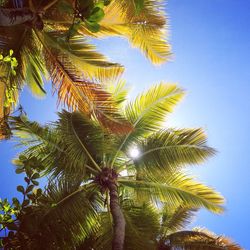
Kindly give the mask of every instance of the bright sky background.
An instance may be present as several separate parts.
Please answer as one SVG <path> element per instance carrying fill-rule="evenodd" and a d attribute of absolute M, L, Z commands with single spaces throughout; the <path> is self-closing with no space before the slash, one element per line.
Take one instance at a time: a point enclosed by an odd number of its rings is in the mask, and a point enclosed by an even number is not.
<path fill-rule="evenodd" d="M 249 60 L 250 52 L 250 0 L 169 0 L 166 7 L 169 17 L 170 27 L 170 39 L 173 49 L 173 61 L 155 69 L 136 49 L 130 49 L 126 41 L 119 39 L 108 39 L 98 43 L 100 50 L 115 61 L 123 64 L 126 68 L 125 77 L 130 85 L 133 85 L 133 96 L 151 85 L 160 81 L 177 82 L 187 91 L 187 96 L 168 120 L 167 126 L 182 127 L 202 127 L 206 130 L 209 140 L 209 145 L 215 147 L 218 151 L 218 155 L 202 166 L 190 168 L 190 172 L 207 184 L 213 186 L 225 196 L 227 200 L 225 214 L 221 216 L 214 215 L 202 210 L 193 224 L 203 226 L 219 234 L 224 234 L 231 237 L 245 248 L 250 249 L 249 227 L 250 221 L 250 192 L 249 185 L 250 149 L 249 145 L 250 137 L 250 100 L 249 96 L 250 88 L 250 65 Z M 11 142 L 0 143 L 0 198 L 16 196 L 16 185 L 23 183 L 20 176 L 14 175 L 14 168 L 9 164 L 15 153 Z M 33 99 L 28 92 L 24 90 L 21 101 L 30 118 L 42 122 L 56 119 L 56 100 L 48 94 L 47 99 L 41 101 Z"/>

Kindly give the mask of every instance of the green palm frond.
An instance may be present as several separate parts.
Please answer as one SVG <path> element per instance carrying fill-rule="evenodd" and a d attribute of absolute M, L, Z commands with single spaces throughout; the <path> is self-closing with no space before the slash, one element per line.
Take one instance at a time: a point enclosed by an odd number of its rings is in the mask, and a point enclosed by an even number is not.
<path fill-rule="evenodd" d="M 151 181 L 145 178 L 141 180 L 130 180 L 124 177 L 119 179 L 119 183 L 135 190 L 142 190 L 145 196 L 145 199 L 150 200 L 155 202 L 159 201 L 175 205 L 177 204 L 187 206 L 194 208 L 199 208 L 203 207 L 215 213 L 220 213 L 224 210 L 222 206 L 224 200 L 222 196 L 218 193 L 212 189 L 200 183 L 193 180 L 193 179 L 182 174 L 176 174 L 165 178 L 165 183 L 155 180 Z"/>
<path fill-rule="evenodd" d="M 141 206 L 135 205 L 133 201 L 124 197 L 120 197 L 121 199 L 121 204 L 125 218 L 126 222 L 126 228 L 124 249 L 128 250 L 141 249 L 154 249 L 156 243 L 156 239 L 160 225 L 160 219 L 159 214 L 156 208 L 150 204 L 144 204 Z M 80 249 L 84 249 L 87 247 L 91 247 L 98 250 L 101 249 L 111 249 L 112 235 L 112 221 L 109 214 L 107 210 L 106 212 L 101 212 L 99 218 L 100 224 L 100 228 L 97 234 L 92 236 L 96 241 L 92 241 L 92 245 L 87 245 L 89 239 L 84 243 Z"/>
<path fill-rule="evenodd" d="M 58 138 L 51 127 L 47 125 L 43 126 L 36 122 L 33 122 L 29 121 L 27 117 L 23 116 L 18 116 L 20 117 L 11 117 L 10 120 L 10 124 L 16 136 L 20 138 L 19 145 L 21 146 L 25 145 L 28 146 L 32 146 L 41 143 L 48 144 L 60 150 L 60 149 L 57 144 L 58 142 Z"/>
<path fill-rule="evenodd" d="M 151 88 L 137 97 L 135 101 L 131 102 L 125 107 L 125 111 L 126 117 L 133 125 L 138 133 L 142 133 L 151 132 L 157 131 L 162 124 L 168 114 L 171 113 L 175 105 L 183 98 L 184 92 L 181 88 L 177 87 L 177 85 L 173 84 L 160 83 L 160 84 L 152 86 Z"/>
<path fill-rule="evenodd" d="M 31 34 L 26 38 L 25 43 L 20 52 L 20 61 L 22 73 L 24 79 L 23 79 L 28 86 L 32 93 L 33 94 L 37 97 L 44 97 L 46 93 L 44 89 L 44 78 L 48 78 L 48 73 L 46 68 L 45 59 L 43 53 L 43 49 L 41 44 L 34 31 L 29 31 Z"/>
<path fill-rule="evenodd" d="M 161 83 L 152 87 L 146 92 L 140 95 L 133 101 L 127 104 L 124 109 L 126 119 L 133 125 L 134 129 L 121 138 L 121 142 L 120 146 L 117 151 L 117 156 L 121 150 L 126 151 L 131 144 L 136 143 L 141 137 L 145 137 L 147 134 L 158 131 L 166 117 L 172 111 L 174 106 L 181 100 L 184 94 L 183 90 L 176 85 L 172 84 L 167 84 Z M 113 167 L 116 157 L 115 157 L 112 164 Z"/>
<path fill-rule="evenodd" d="M 128 101 L 127 98 L 129 93 L 129 89 L 127 85 L 125 80 L 119 80 L 119 81 L 115 83 L 113 82 L 109 82 L 105 87 L 106 90 L 112 95 L 112 99 L 118 106 L 120 110 L 122 110 L 126 101 Z"/>
<path fill-rule="evenodd" d="M 101 128 L 97 126 L 90 120 L 89 120 L 80 113 L 71 113 L 64 111 L 60 114 L 59 127 L 61 133 L 63 142 L 65 146 L 66 154 L 72 156 L 72 160 L 79 162 L 77 165 L 84 162 L 92 167 L 96 170 L 100 170 L 100 166 L 98 164 L 101 160 L 97 161 L 101 153 L 98 154 L 98 147 L 93 149 L 93 145 L 103 144 L 103 134 Z M 88 139 L 91 137 L 91 145 Z M 81 167 L 85 167 L 84 163 Z"/>
<path fill-rule="evenodd" d="M 190 207 L 176 206 L 170 206 L 166 204 L 163 208 L 161 212 L 162 217 L 161 228 L 161 238 L 162 236 L 164 237 L 170 233 L 175 232 L 179 230 L 181 230 L 186 227 L 185 226 L 191 222 L 191 220 L 194 216 L 194 214 L 197 210 L 189 208 Z"/>
<path fill-rule="evenodd" d="M 160 222 L 159 214 L 156 208 L 151 204 L 144 204 L 141 206 L 135 205 L 134 203 L 128 200 L 123 202 L 123 210 L 126 221 L 126 230 L 125 243 L 124 247 L 126 250 L 141 249 L 149 250 L 154 249 L 156 241 L 157 236 L 159 231 L 159 225 L 160 227 L 159 220 Z"/>
<path fill-rule="evenodd" d="M 77 176 L 68 177 L 65 179 L 55 180 L 49 183 L 43 196 L 41 204 L 37 204 L 35 216 L 31 214 L 31 217 L 26 217 L 21 226 L 22 230 L 30 235 L 31 241 L 31 245 L 29 249 L 39 249 L 41 243 L 44 248 L 51 249 L 55 246 L 64 249 L 71 249 L 81 243 L 84 239 L 92 234 L 97 232 L 98 225 L 97 221 L 98 217 L 98 211 L 103 200 L 98 200 L 96 190 L 92 187 L 87 185 L 84 187 L 80 187 L 81 179 Z"/>
<path fill-rule="evenodd" d="M 207 158 L 213 156 L 216 151 L 212 148 L 207 146 L 207 139 L 202 129 L 185 129 L 177 130 L 165 129 L 152 134 L 145 139 L 137 143 L 137 145 L 141 152 L 139 160 L 134 162 L 142 171 L 144 170 L 148 173 L 154 174 L 158 171 L 160 174 L 165 173 L 167 174 L 170 171 L 175 171 L 186 165 L 203 163 Z"/>

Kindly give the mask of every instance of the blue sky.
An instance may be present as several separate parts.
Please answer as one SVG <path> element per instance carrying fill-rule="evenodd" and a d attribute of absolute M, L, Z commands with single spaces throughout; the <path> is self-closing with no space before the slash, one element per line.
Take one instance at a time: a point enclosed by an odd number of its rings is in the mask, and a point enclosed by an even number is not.
<path fill-rule="evenodd" d="M 207 184 L 213 186 L 224 195 L 227 201 L 225 214 L 221 216 L 214 215 L 202 210 L 193 224 L 203 226 L 219 234 L 224 234 L 230 236 L 247 249 L 250 249 L 249 230 L 250 193 L 249 184 L 250 151 L 249 147 L 250 135 L 249 131 L 250 127 L 250 100 L 249 96 L 250 88 L 250 64 L 249 60 L 250 42 L 250 0 L 169 0 L 166 7 L 168 13 L 170 26 L 170 36 L 169 40 L 172 45 L 173 51 L 172 61 L 160 67 L 154 67 L 135 49 L 131 49 L 126 40 L 116 39 L 107 39 L 97 43 L 99 48 L 113 60 L 121 63 L 126 66 L 125 78 L 129 84 L 133 86 L 133 95 L 147 89 L 150 85 L 161 81 L 178 82 L 187 92 L 186 98 L 169 118 L 166 126 L 183 127 L 202 127 L 206 130 L 209 140 L 209 145 L 215 147 L 219 153 L 202 166 L 190 168 L 189 172 Z M 0 181 L 1 185 L 0 197 L 11 197 L 16 195 L 16 185 L 21 183 L 21 177 L 14 174 L 14 170 L 10 163 L 14 155 L 13 148 L 13 143 L 9 142 L 0 143 Z M 56 119 L 56 100 L 49 95 L 46 100 L 36 100 L 25 90 L 22 95 L 21 101 L 30 118 L 41 121 L 47 121 Z"/>

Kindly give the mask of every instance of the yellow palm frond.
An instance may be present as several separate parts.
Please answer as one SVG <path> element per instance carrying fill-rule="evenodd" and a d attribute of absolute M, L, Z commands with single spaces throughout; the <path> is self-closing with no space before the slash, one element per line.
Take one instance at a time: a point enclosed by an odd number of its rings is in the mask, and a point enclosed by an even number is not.
<path fill-rule="evenodd" d="M 43 37 L 44 41 L 49 48 L 55 53 L 60 54 L 62 57 L 67 58 L 67 63 L 74 65 L 74 68 L 78 70 L 81 75 L 86 79 L 97 82 L 103 82 L 106 80 L 114 80 L 122 74 L 124 70 L 122 66 L 116 63 L 111 63 L 107 61 L 105 57 L 101 54 L 95 51 L 95 46 L 88 44 L 84 38 L 78 36 L 72 37 L 68 43 L 65 39 L 67 39 L 62 36 L 57 32 L 44 32 Z"/>
<path fill-rule="evenodd" d="M 109 93 L 103 90 L 102 86 L 91 81 L 87 78 L 84 75 L 72 62 L 67 53 L 60 53 L 45 46 L 47 61 L 50 62 L 50 76 L 55 90 L 58 94 L 58 102 L 62 103 L 72 110 L 78 110 L 93 118 L 97 119 L 104 127 L 115 133 L 125 133 L 132 130 L 131 125 L 122 118 L 117 111 L 114 103 Z"/>
<path fill-rule="evenodd" d="M 163 10 L 163 3 L 160 1 L 153 1 L 151 0 L 145 1 L 144 9 L 138 14 L 136 14 L 136 9 L 133 0 L 120 0 L 118 1 L 112 1 L 111 4 L 106 7 L 104 19 L 100 23 L 100 31 L 96 33 L 91 33 L 83 23 L 80 32 L 82 34 L 95 37 L 118 36 L 126 37 L 132 46 L 140 49 L 151 62 L 155 64 L 161 64 L 170 59 L 171 53 L 171 48 L 167 40 L 167 32 L 166 17 Z"/>

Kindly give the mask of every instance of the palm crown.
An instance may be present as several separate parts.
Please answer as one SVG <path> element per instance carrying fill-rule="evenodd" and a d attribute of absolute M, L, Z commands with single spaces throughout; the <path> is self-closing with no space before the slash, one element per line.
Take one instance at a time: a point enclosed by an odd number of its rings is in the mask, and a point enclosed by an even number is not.
<path fill-rule="evenodd" d="M 108 133 L 100 127 L 98 120 L 90 119 L 81 113 L 64 111 L 59 114 L 59 121 L 49 126 L 42 127 L 34 122 L 30 122 L 24 118 L 16 118 L 13 124 L 14 128 L 22 139 L 21 144 L 31 146 L 22 153 L 29 158 L 35 157 L 44 168 L 44 173 L 49 173 L 52 179 L 72 180 L 71 191 L 65 192 L 63 197 L 57 197 L 52 210 L 59 216 L 71 217 L 74 221 L 74 216 L 89 209 L 91 216 L 96 216 L 92 205 L 86 206 L 83 211 L 81 200 L 82 195 L 90 193 L 95 194 L 95 200 L 101 201 L 105 197 L 104 205 L 100 202 L 97 211 L 108 209 L 112 215 L 114 225 L 113 242 L 113 249 L 122 249 L 125 233 L 125 224 L 129 225 L 123 212 L 120 195 L 126 195 L 138 205 L 143 204 L 177 206 L 197 208 L 203 207 L 215 213 L 222 213 L 223 197 L 212 189 L 200 183 L 183 173 L 182 168 L 189 164 L 199 164 L 214 154 L 215 150 L 207 146 L 205 133 L 200 129 L 181 129 L 177 130 L 166 128 L 159 129 L 166 117 L 182 97 L 185 92 L 174 84 L 162 84 L 154 86 L 131 102 L 126 102 L 126 91 L 123 84 L 119 84 L 113 89 L 116 94 L 112 97 L 120 107 L 122 115 L 133 125 L 133 129 L 125 135 L 120 135 Z M 140 151 L 139 158 L 133 159 L 129 154 L 130 147 L 137 147 Z M 74 233 L 76 229 L 74 224 L 67 226 L 68 233 L 75 239 L 79 239 L 78 235 Z M 89 219 L 85 228 L 83 236 L 87 238 L 86 228 L 95 228 Z M 65 203 L 70 209 L 70 213 L 59 212 Z M 58 208 L 56 213 L 54 207 Z"/>
<path fill-rule="evenodd" d="M 95 46 L 89 43 L 88 38 L 97 38 L 105 36 L 125 36 L 133 46 L 140 48 L 143 52 L 153 63 L 158 64 L 168 60 L 170 53 L 170 49 L 165 39 L 166 25 L 162 2 L 150 0 L 145 1 L 143 6 L 132 0 L 97 1 L 93 0 L 83 1 L 60 0 L 48 1 L 22 0 L 24 1 L 2 1 L 0 8 L 0 52 L 5 53 L 12 49 L 19 63 L 16 75 L 8 75 L 9 69 L 1 70 L 0 80 L 0 119 L 3 126 L 3 118 L 8 116 L 11 107 L 18 102 L 18 93 L 24 84 L 28 85 L 33 93 L 38 96 L 42 96 L 46 93 L 43 87 L 44 77 L 50 76 L 53 85 L 58 94 L 58 100 L 74 110 L 77 109 L 91 116 L 96 116 L 106 127 L 122 131 L 128 131 L 130 126 L 122 122 L 117 122 L 119 115 L 110 120 L 110 109 L 113 108 L 112 113 L 114 113 L 114 104 L 109 95 L 103 91 L 99 84 L 117 78 L 123 71 L 123 67 L 116 63 L 108 62 L 104 56 L 96 51 Z"/>

